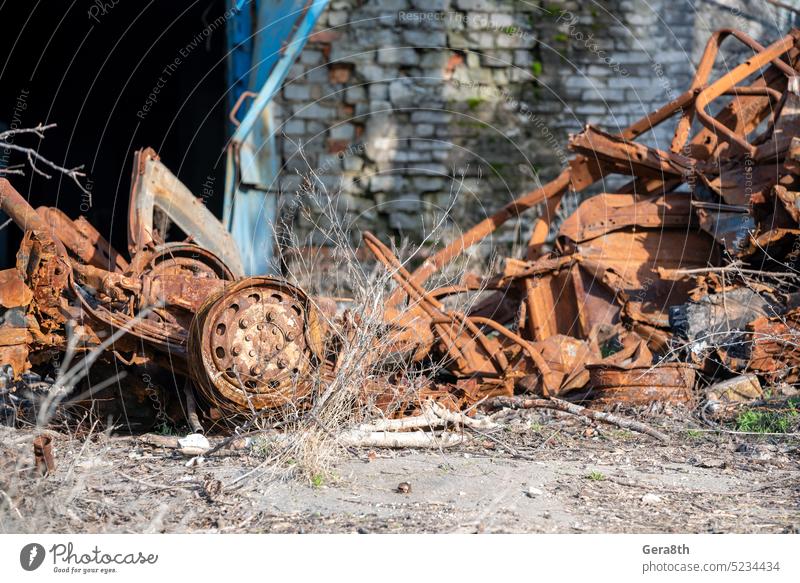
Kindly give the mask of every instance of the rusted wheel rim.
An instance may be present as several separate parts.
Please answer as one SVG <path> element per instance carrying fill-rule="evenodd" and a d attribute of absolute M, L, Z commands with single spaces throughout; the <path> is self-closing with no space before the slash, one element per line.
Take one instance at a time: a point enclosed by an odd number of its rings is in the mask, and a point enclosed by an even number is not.
<path fill-rule="evenodd" d="M 187 243 L 169 243 L 156 248 L 142 258 L 147 263 L 138 269 L 152 276 L 163 275 L 190 275 L 231 281 L 235 278 L 229 268 L 215 255 L 209 251 L 196 245 Z"/>
<path fill-rule="evenodd" d="M 190 351 L 195 357 L 194 372 L 201 390 L 208 400 L 226 409 L 241 412 L 278 407 L 304 400 L 310 394 L 321 348 L 321 337 L 316 310 L 302 291 L 280 280 L 266 277 L 255 277 L 239 281 L 228 288 L 222 295 L 207 302 L 195 319 L 190 340 Z"/>

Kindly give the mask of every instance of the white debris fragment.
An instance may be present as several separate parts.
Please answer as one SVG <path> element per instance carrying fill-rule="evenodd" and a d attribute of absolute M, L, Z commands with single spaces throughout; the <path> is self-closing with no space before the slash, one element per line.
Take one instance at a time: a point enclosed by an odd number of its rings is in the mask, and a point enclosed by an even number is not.
<path fill-rule="evenodd" d="M 648 493 L 643 496 L 641 500 L 645 504 L 658 504 L 662 501 L 661 497 L 657 495 L 652 493 Z"/>

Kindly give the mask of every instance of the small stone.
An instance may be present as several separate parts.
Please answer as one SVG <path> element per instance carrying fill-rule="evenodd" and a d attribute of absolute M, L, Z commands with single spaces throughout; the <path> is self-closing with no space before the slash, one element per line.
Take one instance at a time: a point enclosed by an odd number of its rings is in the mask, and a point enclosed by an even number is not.
<path fill-rule="evenodd" d="M 652 493 L 648 493 L 643 496 L 641 500 L 645 504 L 657 504 L 661 503 L 662 499 L 661 497 L 657 495 Z"/>
<path fill-rule="evenodd" d="M 412 490 L 411 485 L 409 482 L 402 482 L 397 486 L 396 491 L 398 493 L 405 494 L 409 494 Z"/>
<path fill-rule="evenodd" d="M 184 464 L 186 468 L 191 468 L 200 466 L 205 463 L 205 459 L 201 454 L 190 459 Z"/>
<path fill-rule="evenodd" d="M 207 438 L 201 434 L 197 433 L 193 433 L 186 436 L 186 437 L 178 439 L 179 447 L 184 448 L 193 447 L 195 448 L 208 449 L 210 448 L 210 444 Z"/>

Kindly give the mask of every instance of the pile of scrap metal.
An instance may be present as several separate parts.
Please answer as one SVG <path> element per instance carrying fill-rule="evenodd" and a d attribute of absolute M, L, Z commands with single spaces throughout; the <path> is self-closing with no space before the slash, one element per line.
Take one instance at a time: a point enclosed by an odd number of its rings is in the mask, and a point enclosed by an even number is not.
<path fill-rule="evenodd" d="M 473 399 L 524 392 L 553 396 L 569 394 L 602 407 L 663 402 L 693 405 L 706 398 L 699 389 L 710 385 L 709 400 L 761 397 L 761 381 L 788 386 L 800 380 L 798 285 L 797 259 L 800 254 L 800 43 L 799 29 L 766 48 L 738 30 L 718 30 L 709 40 L 689 90 L 614 136 L 590 126 L 570 140 L 569 147 L 576 155 L 557 179 L 511 203 L 478 224 L 409 274 L 376 237 L 367 234 L 366 245 L 391 272 L 399 287 L 388 303 L 391 312 L 416 314 L 419 324 L 409 339 L 427 338 L 428 350 L 449 361 L 448 370 L 470 388 Z M 545 208 L 530 237 L 527 260 L 507 259 L 503 274 L 492 278 L 464 277 L 463 285 L 427 291 L 422 286 L 429 277 L 511 218 L 539 204 Z M 541 252 L 548 240 L 549 222 L 566 191 L 583 192 L 611 174 L 630 176 L 630 181 L 617 191 L 589 197 L 560 226 L 552 252 Z M 752 51 L 746 61 L 710 81 L 722 41 L 736 40 Z M 635 141 L 669 119 L 676 128 L 668 151 Z M 485 298 L 467 314 L 445 310 L 442 298 L 481 290 Z"/>
<path fill-rule="evenodd" d="M 739 393 L 758 398 L 761 382 L 791 384 L 800 380 L 800 360 L 795 349 L 800 331 L 796 260 L 800 252 L 800 30 L 765 48 L 739 31 L 723 30 L 713 34 L 688 91 L 614 136 L 589 126 L 569 142 L 576 155 L 557 179 L 503 207 L 410 272 L 375 235 L 364 233 L 364 244 L 398 284 L 386 303 L 369 364 L 398 363 L 419 371 L 417 399 L 431 397 L 454 409 L 470 409 L 485 398 L 526 393 L 590 400 L 596 407 L 698 402 L 698 386 L 726 382 L 710 393 L 720 400 Z M 152 149 L 137 153 L 129 205 L 128 262 L 84 219 L 71 220 L 52 207 L 33 210 L 6 180 L 0 180 L 0 206 L 25 233 L 15 268 L 0 272 L 0 393 L 6 416 L 25 417 L 31 391 L 61 398 L 72 390 L 71 405 L 85 403 L 101 415 L 123 408 L 116 421 L 138 431 L 183 416 L 194 429 L 261 411 L 302 410 L 319 396 L 338 367 L 342 340 L 360 325 L 354 310 L 339 315 L 329 299 L 314 298 L 277 277 L 243 277 L 238 251 L 227 231 L 158 160 Z M 427 291 L 428 278 L 512 217 L 541 204 L 545 209 L 533 228 L 526 260 L 508 258 L 501 274 L 491 277 L 466 276 L 460 284 Z M 552 218 L 565 192 L 583 192 L 612 173 L 632 177 L 625 187 L 588 198 L 560 227 L 551 252 L 544 253 Z M 746 61 L 710 82 L 719 47 L 726 37 L 741 42 L 753 52 Z M 388 373 L 363 389 L 388 409 L 402 383 Z M 676 123 L 669 150 L 653 148 L 635 140 L 668 119 Z M 454 295 L 477 294 L 480 300 L 465 312 L 449 309 Z M 169 223 L 189 237 L 181 242 L 166 242 Z M 406 415 L 414 406 L 407 402 L 391 411 Z"/>
<path fill-rule="evenodd" d="M 0 207 L 25 233 L 14 268 L 0 272 L 0 355 L 3 412 L 6 420 L 50 418 L 52 410 L 40 411 L 42 403 L 58 404 L 68 400 L 73 408 L 85 405 L 104 421 L 107 414 L 132 430 L 148 430 L 156 424 L 181 419 L 200 429 L 193 386 L 202 394 L 229 405 L 228 409 L 276 407 L 300 399 L 311 385 L 296 380 L 309 376 L 309 370 L 321 357 L 323 335 L 316 308 L 302 291 L 278 279 L 267 277 L 241 278 L 241 260 L 230 235 L 204 205 L 147 149 L 136 154 L 129 212 L 129 263 L 83 218 L 72 221 L 56 208 L 33 209 L 6 179 L 0 179 Z M 181 242 L 166 242 L 166 224 L 192 237 Z M 51 400 L 34 398 L 37 391 Z M 185 384 L 177 378 L 196 381 Z"/>

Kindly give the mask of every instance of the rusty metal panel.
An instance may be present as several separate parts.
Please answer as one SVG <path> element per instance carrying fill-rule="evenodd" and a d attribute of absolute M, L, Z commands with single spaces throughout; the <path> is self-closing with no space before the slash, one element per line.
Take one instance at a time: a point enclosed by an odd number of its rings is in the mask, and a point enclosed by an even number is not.
<path fill-rule="evenodd" d="M 38 207 L 37 212 L 52 230 L 52 235 L 63 243 L 66 248 L 77 256 L 85 263 L 99 268 L 123 272 L 127 270 L 128 263 L 99 233 L 85 218 L 80 217 L 74 221 L 70 220 L 63 212 L 58 209 L 50 207 Z"/>
<path fill-rule="evenodd" d="M 655 402 L 664 402 L 676 404 L 690 404 L 694 399 L 692 391 L 696 374 L 694 368 L 682 363 L 668 363 L 651 366 L 622 369 L 606 368 L 598 365 L 589 367 L 589 372 L 593 403 L 605 407 L 621 405 L 635 406 L 646 405 Z"/>
<path fill-rule="evenodd" d="M 684 94 L 614 135 L 590 127 L 570 140 L 577 155 L 555 180 L 513 201 L 429 257 L 413 274 L 372 234 L 364 233 L 365 248 L 388 270 L 397 287 L 383 308 L 383 323 L 364 362 L 376 375 L 360 388 L 359 403 L 380 404 L 400 416 L 414 411 L 409 383 L 385 371 L 400 363 L 421 375 L 416 394 L 454 408 L 469 408 L 488 396 L 532 392 L 548 397 L 588 387 L 598 406 L 693 402 L 694 354 L 673 346 L 680 329 L 669 308 L 742 289 L 762 295 L 770 310 L 736 318 L 737 333 L 752 336 L 752 352 L 738 361 L 771 382 L 798 382 L 796 306 L 796 274 L 779 271 L 796 262 L 800 210 L 800 82 L 796 76 L 799 30 L 765 48 L 740 32 L 722 30 L 711 37 L 691 86 Z M 196 386 L 210 420 L 288 406 L 302 411 L 319 395 L 321 386 L 346 364 L 339 351 L 365 324 L 357 309 L 338 314 L 334 301 L 315 298 L 277 278 L 243 278 L 239 251 L 224 228 L 149 149 L 137 153 L 129 210 L 129 264 L 84 219 L 71 220 L 53 208 L 35 212 L 7 181 L 0 179 L 0 206 L 24 232 L 15 270 L 0 271 L 0 356 L 18 376 L 54 350 L 66 350 L 70 323 L 78 321 L 82 353 L 111 338 L 103 356 L 130 366 L 147 366 L 181 375 Z M 422 287 L 429 276 L 507 221 L 542 203 L 545 215 L 535 221 L 526 260 L 509 258 L 500 274 L 466 277 L 459 283 L 431 291 Z M 552 252 L 545 252 L 550 220 L 567 190 L 581 192 L 612 172 L 632 177 L 621 189 L 589 198 L 563 223 Z M 714 81 L 711 77 L 721 41 L 731 36 L 751 48 L 755 54 Z M 667 152 L 634 142 L 645 131 L 678 115 L 672 146 Z M 169 244 L 153 221 L 156 208 L 193 239 Z M 464 293 L 482 294 L 467 313 L 453 309 L 449 298 Z M 143 388 L 132 382 L 125 399 L 146 398 Z M 681 353 L 687 363 L 658 360 L 666 354 Z M 704 126 L 691 136 L 695 117 Z"/>
<path fill-rule="evenodd" d="M 8 269 L 0 271 L 0 307 L 8 309 L 28 306 L 33 298 L 33 294 L 26 284 L 17 269 Z"/>
<path fill-rule="evenodd" d="M 681 228 L 686 229 L 698 223 L 692 213 L 691 197 L 687 194 L 675 193 L 657 197 L 639 198 L 632 195 L 603 193 L 586 200 L 562 224 L 559 234 L 576 243 L 581 243 L 607 233 L 627 227 L 660 228 Z"/>
<path fill-rule="evenodd" d="M 156 208 L 162 210 L 178 227 L 198 244 L 218 256 L 233 272 L 238 278 L 244 274 L 239 251 L 231 235 L 199 199 L 192 194 L 180 180 L 162 164 L 154 151 L 150 148 L 137 152 L 129 211 L 129 246 L 132 252 L 143 249 L 147 245 L 164 241 L 157 241 L 159 235 L 154 233 L 153 214 Z"/>
<path fill-rule="evenodd" d="M 749 326 L 752 336 L 752 347 L 748 369 L 763 375 L 772 383 L 795 383 L 800 381 L 800 351 L 796 348 L 800 342 L 800 326 L 797 321 L 800 314 L 795 310 L 783 318 L 771 317 L 761 317 L 754 320 Z"/>

